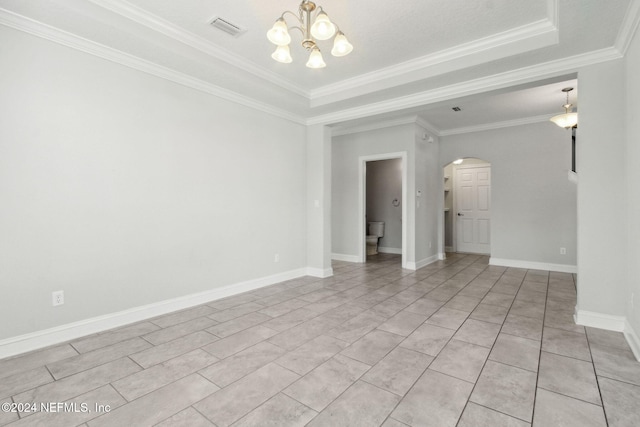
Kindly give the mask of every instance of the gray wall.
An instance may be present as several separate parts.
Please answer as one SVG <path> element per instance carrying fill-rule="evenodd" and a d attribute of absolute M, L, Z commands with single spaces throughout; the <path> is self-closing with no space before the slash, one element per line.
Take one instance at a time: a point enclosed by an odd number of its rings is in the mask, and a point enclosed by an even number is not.
<path fill-rule="evenodd" d="M 390 251 L 394 253 L 401 253 L 402 245 L 402 159 L 396 159 L 384 160 L 367 162 L 366 169 L 367 178 L 366 185 L 366 209 L 367 221 L 385 221 L 385 236 L 379 241 L 379 247 L 384 251 Z M 398 199 L 398 206 L 393 206 L 392 200 Z"/>
<path fill-rule="evenodd" d="M 576 266 L 576 186 L 567 179 L 571 164 L 571 133 L 549 122 L 545 122 L 472 133 L 441 137 L 440 158 L 441 167 L 458 158 L 473 157 L 485 160 L 492 166 L 491 258 Z M 567 249 L 567 255 L 560 255 L 560 246 Z"/>
<path fill-rule="evenodd" d="M 300 268 L 306 267 L 306 178 L 305 127 L 101 59 L 6 27 L 0 27 L 0 38 L 8 49 L 2 49 L 2 77 L 0 81 L 0 262 L 0 283 L 6 292 L 0 303 L 0 339 L 14 336 Z M 51 291 L 65 290 L 65 305 L 51 306 Z M 279 263 L 274 263 L 275 252 L 281 257 Z"/>
<path fill-rule="evenodd" d="M 627 278 L 628 288 L 625 293 L 626 309 L 627 317 L 636 334 L 640 333 L 640 261 L 640 199 L 640 169 L 638 165 L 640 158 L 640 127 L 637 122 L 640 115 L 640 70 L 640 33 L 636 30 L 636 34 L 628 51 L 626 62 L 625 76 L 627 100 L 627 151 L 626 156 L 627 182 L 626 197 L 628 201 L 627 214 L 628 218 L 627 239 Z"/>
<path fill-rule="evenodd" d="M 407 170 L 408 181 L 407 186 L 407 194 L 415 194 L 415 125 L 409 124 L 372 131 L 336 136 L 332 140 L 332 253 L 356 257 L 359 253 L 361 243 L 359 225 L 359 157 L 390 153 L 407 152 L 408 161 Z M 414 198 L 410 197 L 407 201 L 408 235 L 406 258 L 410 261 L 415 261 L 414 245 L 415 215 Z"/>

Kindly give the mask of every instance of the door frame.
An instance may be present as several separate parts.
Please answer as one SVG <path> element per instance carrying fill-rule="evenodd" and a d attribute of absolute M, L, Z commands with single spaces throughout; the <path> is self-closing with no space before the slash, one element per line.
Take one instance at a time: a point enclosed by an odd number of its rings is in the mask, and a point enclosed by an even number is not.
<path fill-rule="evenodd" d="M 492 164 L 485 160 L 477 158 L 477 160 L 481 160 L 485 163 L 473 163 L 469 164 L 453 165 L 451 180 L 453 178 L 452 189 L 454 191 L 452 203 L 452 207 L 453 211 L 451 216 L 452 218 L 452 240 L 454 251 L 457 252 L 458 250 L 457 215 L 457 181 L 456 183 L 458 169 L 466 169 L 484 167 L 489 167 L 492 171 Z M 491 237 L 493 228 L 491 223 L 490 238 L 490 242 L 489 255 L 491 255 L 491 248 L 493 241 Z M 493 201 L 491 200 L 491 211 L 493 211 Z M 493 183 L 493 174 L 491 174 L 491 183 Z M 493 191 L 491 191 L 491 198 L 493 197 Z M 491 190 L 493 190 L 493 184 L 491 184 Z"/>
<path fill-rule="evenodd" d="M 402 171 L 402 256 L 402 268 L 407 268 L 407 205 L 407 151 L 402 152 L 386 153 L 382 154 L 362 156 L 359 157 L 359 211 L 358 228 L 359 232 L 358 237 L 360 241 L 358 258 L 360 263 L 366 263 L 366 172 L 366 163 L 370 161 L 401 159 Z"/>

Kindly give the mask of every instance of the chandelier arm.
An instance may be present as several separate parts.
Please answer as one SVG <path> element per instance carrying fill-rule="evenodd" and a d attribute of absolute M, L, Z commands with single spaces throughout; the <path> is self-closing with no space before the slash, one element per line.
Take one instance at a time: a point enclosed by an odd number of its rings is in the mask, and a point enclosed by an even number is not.
<path fill-rule="evenodd" d="M 304 26 L 304 23 L 300 16 L 299 16 L 293 12 L 288 10 L 284 12 L 283 12 L 281 16 L 282 19 L 286 18 L 285 17 L 285 15 L 289 14 L 293 16 L 300 25 Z"/>
<path fill-rule="evenodd" d="M 294 27 L 290 27 L 290 29 L 296 29 L 300 31 L 303 37 L 304 35 L 305 37 L 305 31 L 302 27 L 296 26 L 292 26 Z"/>

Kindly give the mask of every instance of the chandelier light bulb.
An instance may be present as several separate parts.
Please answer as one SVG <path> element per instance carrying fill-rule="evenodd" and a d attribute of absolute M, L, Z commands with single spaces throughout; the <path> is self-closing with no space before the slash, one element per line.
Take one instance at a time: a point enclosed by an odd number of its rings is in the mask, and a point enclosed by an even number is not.
<path fill-rule="evenodd" d="M 290 63 L 292 62 L 292 58 L 290 54 L 290 50 L 288 45 L 283 45 L 285 46 L 278 46 L 271 56 L 275 60 L 282 63 Z"/>
<path fill-rule="evenodd" d="M 283 18 L 279 18 L 274 24 L 272 28 L 267 32 L 267 37 L 270 41 L 276 45 L 281 46 L 287 45 L 291 42 L 291 38 L 289 34 L 287 24 Z"/>
<path fill-rule="evenodd" d="M 353 46 L 349 42 L 344 34 L 340 30 L 336 36 L 334 40 L 334 45 L 331 51 L 331 55 L 338 57 L 345 56 L 353 50 Z"/>
<path fill-rule="evenodd" d="M 322 10 L 317 16 L 310 30 L 313 37 L 319 40 L 326 40 L 330 38 L 334 35 L 336 31 L 336 27 L 330 20 L 326 13 Z"/>
<path fill-rule="evenodd" d="M 323 68 L 327 65 L 326 64 L 323 59 L 320 50 L 316 47 L 314 47 L 311 52 L 308 62 L 307 61 L 306 66 L 313 69 Z"/>

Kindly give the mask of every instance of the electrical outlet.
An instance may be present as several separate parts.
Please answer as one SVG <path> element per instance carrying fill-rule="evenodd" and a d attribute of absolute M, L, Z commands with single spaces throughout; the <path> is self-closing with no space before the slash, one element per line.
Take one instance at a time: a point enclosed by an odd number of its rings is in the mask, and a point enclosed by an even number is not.
<path fill-rule="evenodd" d="M 562 255 L 566 255 L 566 248 L 562 247 L 560 249 L 560 254 Z"/>
<path fill-rule="evenodd" d="M 52 292 L 52 305 L 55 306 L 63 305 L 64 303 L 64 291 L 60 290 L 62 291 L 58 291 Z"/>
<path fill-rule="evenodd" d="M 279 254 L 275 254 L 274 257 L 274 261 L 275 263 L 279 262 Z"/>

